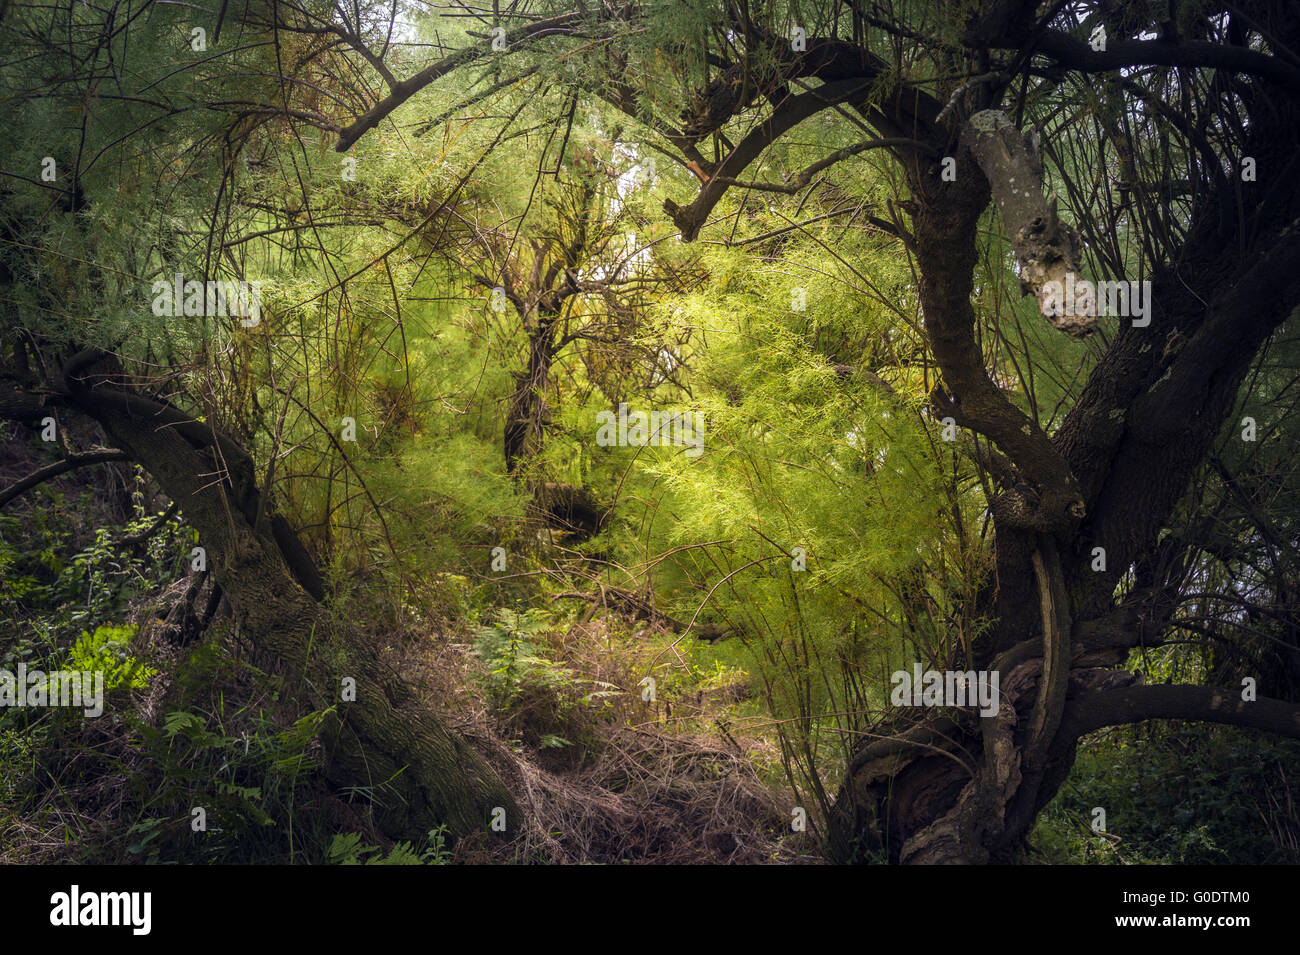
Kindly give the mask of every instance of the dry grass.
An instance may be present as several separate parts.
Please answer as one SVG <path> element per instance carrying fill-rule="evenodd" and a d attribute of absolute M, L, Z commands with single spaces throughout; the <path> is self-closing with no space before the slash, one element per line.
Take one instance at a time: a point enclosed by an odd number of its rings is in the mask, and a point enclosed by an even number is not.
<path fill-rule="evenodd" d="M 475 844 L 461 844 L 456 857 L 465 862 L 702 864 L 821 863 L 814 836 L 790 831 L 792 798 L 762 782 L 752 754 L 768 746 L 767 742 L 705 732 L 735 701 L 735 693 L 700 694 L 673 707 L 675 714 L 688 710 L 692 717 L 656 723 L 665 706 L 641 702 L 638 684 L 645 663 L 658 653 L 643 630 L 612 637 L 602 620 L 556 630 L 549 638 L 550 650 L 575 676 L 574 685 L 551 702 L 565 713 L 557 719 L 533 698 L 512 713 L 491 712 L 473 691 L 481 666 L 464 643 L 445 643 L 434 652 L 417 640 L 404 641 L 402 671 L 422 685 L 426 698 L 449 701 L 445 720 L 477 744 L 512 792 L 524 817 L 520 832 L 509 845 L 490 850 Z M 520 743 L 520 719 L 543 719 L 548 727 L 582 743 L 570 761 Z M 595 680 L 618 687 L 622 694 L 589 709 L 562 696 L 576 697 Z"/>
<path fill-rule="evenodd" d="M 482 689 L 485 668 L 471 652 L 472 635 L 425 619 L 404 629 L 375 625 L 370 636 L 381 654 L 435 704 L 450 727 L 475 741 L 515 795 L 523 820 L 509 844 L 464 840 L 456 847 L 456 861 L 540 864 L 739 864 L 820 862 L 813 835 L 790 832 L 790 797 L 764 783 L 753 758 L 768 742 L 712 730 L 744 693 L 736 686 L 715 687 L 674 701 L 670 720 L 666 703 L 642 703 L 638 683 L 657 653 L 654 633 L 636 622 L 603 619 L 559 627 L 545 635 L 548 654 L 568 671 L 571 679 L 559 689 L 527 695 L 509 712 L 493 705 Z M 131 775 L 154 771 L 125 722 L 92 720 L 27 781 L 41 791 L 18 812 L 0 807 L 0 863 L 85 862 L 87 849 L 121 853 L 123 834 L 143 811 L 131 785 Z M 255 647 L 225 632 L 230 622 L 219 618 L 213 625 L 228 652 L 200 686 L 179 687 L 176 679 L 188 650 L 174 643 L 188 580 L 180 580 L 134 605 L 129 621 L 139 625 L 135 649 L 160 671 L 147 690 L 131 696 L 134 714 L 152 726 L 176 705 L 208 713 L 224 709 L 231 719 L 222 730 L 238 735 L 245 727 L 243 714 L 264 713 L 287 725 L 299 709 L 288 694 L 272 700 L 273 681 L 259 674 L 274 667 Z M 384 842 L 367 821 L 363 806 L 330 798 L 323 785 L 312 785 L 324 831 L 363 831 L 367 841 Z M 537 735 L 554 732 L 574 741 L 568 748 L 538 748 Z M 615 687 L 614 695 L 582 700 L 595 687 Z"/>
<path fill-rule="evenodd" d="M 819 862 L 810 840 L 789 831 L 789 814 L 761 783 L 747 757 L 718 747 L 713 740 L 621 726 L 611 729 L 593 766 L 572 774 L 551 773 L 518 755 L 504 775 L 511 784 L 525 816 L 524 830 L 513 847 L 521 861 L 543 863 L 743 864 Z"/>

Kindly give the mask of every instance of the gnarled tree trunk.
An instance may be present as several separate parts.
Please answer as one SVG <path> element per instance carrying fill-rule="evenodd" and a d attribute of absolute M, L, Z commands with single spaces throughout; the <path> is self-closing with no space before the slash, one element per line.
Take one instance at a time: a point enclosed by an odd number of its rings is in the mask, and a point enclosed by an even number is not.
<path fill-rule="evenodd" d="M 353 633 L 337 628 L 324 608 L 303 587 L 319 585 L 319 576 L 286 521 L 266 512 L 248 455 L 233 441 L 172 406 L 127 390 L 107 380 L 101 355 L 87 351 L 74 356 L 65 367 L 60 392 L 47 405 L 18 391 L 7 395 L 0 410 L 25 421 L 60 405 L 92 417 L 126 456 L 147 470 L 196 530 L 216 579 L 228 598 L 240 629 L 279 661 L 303 692 L 303 702 L 314 708 L 334 708 L 323 729 L 327 778 L 340 787 L 368 792 L 380 829 L 394 839 L 417 839 L 444 824 L 455 838 L 490 830 L 494 809 L 505 809 L 506 836 L 516 831 L 517 811 L 511 795 L 481 756 L 462 738 L 446 728 L 423 701 Z M 343 680 L 355 680 L 355 701 L 344 701 Z M 101 375 L 86 374 L 99 366 Z"/>
<path fill-rule="evenodd" d="M 1136 645 L 1157 645 L 1179 599 L 1175 586 L 1141 587 L 1116 606 L 1115 589 L 1125 569 L 1154 561 L 1170 516 L 1209 453 L 1259 347 L 1300 302 L 1300 235 L 1291 223 L 1300 210 L 1297 191 L 1245 226 L 1259 252 L 1240 258 L 1227 254 L 1243 240 L 1214 208 L 1192 220 L 1181 263 L 1155 271 L 1151 327 L 1124 326 L 1058 433 L 1050 437 L 1010 403 L 989 378 L 974 334 L 973 281 L 976 225 L 999 178 L 1017 175 L 1023 201 L 1026 163 L 1016 149 L 985 148 L 981 163 L 964 147 L 957 152 L 957 166 L 970 171 L 962 183 L 944 183 L 917 164 L 908 176 L 915 196 L 914 237 L 927 335 L 943 374 L 944 389 L 934 394 L 936 409 L 993 441 L 1002 453 L 979 451 L 1002 490 L 993 504 L 997 577 L 983 597 L 983 614 L 996 624 L 975 644 L 976 665 L 1000 673 L 1001 706 L 995 716 L 890 713 L 853 757 L 829 821 L 831 854 L 844 861 L 880 855 L 902 863 L 982 863 L 1015 859 L 1036 817 L 1069 774 L 1080 737 L 1105 726 L 1151 719 L 1186 719 L 1246 726 L 1300 738 L 1300 706 L 1278 700 L 1243 701 L 1239 690 L 1194 686 L 1141 686 L 1136 676 L 1117 669 Z M 1041 239 L 1045 217 L 1012 235 L 1019 251 L 1025 237 Z M 1260 154 L 1278 149 L 1276 129 L 1254 135 Z M 1104 548 L 1108 570 L 1093 571 L 1088 560 L 1095 546 Z M 1073 268 L 1068 254 L 1052 268 Z"/>

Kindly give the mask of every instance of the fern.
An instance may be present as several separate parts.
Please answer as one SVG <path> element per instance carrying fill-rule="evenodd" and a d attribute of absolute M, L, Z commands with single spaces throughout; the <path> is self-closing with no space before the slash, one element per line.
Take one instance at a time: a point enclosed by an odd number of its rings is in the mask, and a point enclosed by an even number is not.
<path fill-rule="evenodd" d="M 407 842 L 398 842 L 385 855 L 378 846 L 362 844 L 362 834 L 354 832 L 335 835 L 327 848 L 325 862 L 331 865 L 446 865 L 451 863 L 451 856 L 447 844 L 447 829 L 443 826 L 429 832 L 426 844 L 420 849 Z"/>

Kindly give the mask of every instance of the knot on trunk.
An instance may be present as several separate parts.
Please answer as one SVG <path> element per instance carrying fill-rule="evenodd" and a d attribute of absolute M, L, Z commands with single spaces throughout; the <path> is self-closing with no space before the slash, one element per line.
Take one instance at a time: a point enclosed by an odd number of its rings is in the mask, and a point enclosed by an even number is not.
<path fill-rule="evenodd" d="M 1012 240 L 1016 252 L 1022 293 L 1035 295 L 1040 311 L 1056 328 L 1078 338 L 1095 331 L 1097 308 L 1079 310 L 1062 306 L 1060 290 L 1077 278 L 1083 245 L 1076 229 L 1059 219 L 1056 197 L 1045 198 L 1038 133 L 1019 130 L 1001 110 L 984 110 L 970 117 L 960 138 L 988 180 L 1008 237 Z"/>

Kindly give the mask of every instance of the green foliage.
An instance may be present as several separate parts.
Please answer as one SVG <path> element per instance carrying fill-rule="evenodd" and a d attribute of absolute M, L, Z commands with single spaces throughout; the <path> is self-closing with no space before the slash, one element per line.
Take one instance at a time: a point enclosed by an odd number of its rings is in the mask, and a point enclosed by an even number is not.
<path fill-rule="evenodd" d="M 1294 813 L 1294 797 L 1300 789 L 1300 744 L 1237 728 L 1197 724 L 1164 723 L 1115 729 L 1084 740 L 1070 778 L 1039 819 L 1030 841 L 1042 861 L 1057 864 L 1292 864 L 1300 863 L 1300 828 Z M 1105 809 L 1107 836 L 1091 830 L 1094 806 Z"/>
<path fill-rule="evenodd" d="M 468 628 L 482 666 L 480 689 L 506 736 L 573 770 L 601 745 L 595 722 L 633 717 L 608 670 L 589 679 L 568 637 L 580 629 L 550 606 L 559 593 L 631 592 L 691 629 L 651 643 L 644 660 L 665 706 L 741 685 L 754 693 L 740 708 L 804 805 L 825 807 L 849 753 L 885 699 L 888 671 L 916 660 L 946 666 L 988 630 L 974 597 L 989 580 L 988 476 L 967 442 L 944 442 L 928 409 L 937 375 L 902 228 L 898 164 L 872 148 L 821 169 L 810 188 L 782 195 L 796 173 L 863 139 L 861 123 L 826 109 L 765 150 L 715 208 L 699 244 L 679 244 L 661 209 L 698 189 L 697 175 L 664 161 L 651 181 L 630 181 L 654 151 L 649 127 L 682 126 L 725 60 L 744 64 L 746 91 L 719 135 L 690 140 L 704 155 L 744 136 L 779 88 L 770 44 L 734 34 L 731 13 L 715 0 L 649 0 L 575 49 L 543 37 L 525 53 L 440 78 L 351 147 L 358 178 L 342 178 L 332 132 L 369 94 L 335 79 L 373 65 L 320 32 L 240 23 L 249 38 L 185 61 L 192 11 L 166 3 L 123 28 L 95 5 L 5 4 L 0 30 L 15 50 L 0 70 L 0 117 L 10 138 L 0 199 L 0 347 L 33 368 L 90 345 L 112 351 L 130 382 L 227 431 L 249 450 L 271 507 L 290 518 L 330 576 L 333 613 L 431 661 Z M 107 690 L 166 693 L 116 726 L 115 748 L 76 721 L 39 714 L 0 713 L 0 792 L 27 813 L 76 813 L 102 801 L 95 779 L 120 779 L 112 822 L 86 838 L 106 861 L 199 862 L 319 859 L 338 864 L 445 864 L 445 832 L 383 851 L 361 832 L 332 833 L 320 819 L 320 730 L 332 713 L 294 710 L 293 691 L 240 655 L 247 634 L 221 620 L 201 644 L 138 660 L 136 622 L 175 609 L 195 531 L 155 511 L 156 488 L 138 473 L 120 512 L 70 475 L 0 516 L 0 664 L 105 670 Z M 1295 839 L 1258 785 L 1295 753 L 1218 730 L 1092 740 L 1036 835 L 1045 854 L 1063 861 L 1279 861 Z M 1172 524 L 1212 531 L 1239 559 L 1189 569 L 1199 588 L 1241 599 L 1290 593 L 1300 477 L 1290 410 L 1297 345 L 1279 340 L 1233 411 L 1259 420 L 1259 439 L 1247 446 L 1227 427 L 1214 456 L 1215 474 Z M 1020 290 L 1008 243 L 992 215 L 980 231 L 974 297 L 981 357 L 999 391 L 1051 434 L 1071 408 L 1099 351 L 1044 324 Z M 773 37 L 838 30 L 883 58 L 885 68 L 854 102 L 864 116 L 895 80 L 946 99 L 970 5 L 902 4 L 909 29 L 892 33 L 822 6 L 775 0 L 745 9 Z M 1295 699 L 1290 608 L 1245 621 L 1237 607 L 1218 615 L 1233 639 L 1188 655 L 1170 647 L 1133 655 L 1150 678 L 1230 685 L 1258 673 L 1262 692 Z M 1087 118 L 1113 130 L 1125 116 L 1106 85 L 1021 84 L 1025 125 L 1044 120 L 1049 188 L 1079 206 L 1094 157 L 1072 151 Z M 153 315 L 148 288 L 174 272 L 263 283 L 262 325 L 245 329 L 228 317 Z M 639 410 L 698 411 L 706 421 L 702 456 L 677 447 L 600 447 L 594 417 L 623 401 Z M 573 541 L 540 526 L 537 488 L 553 481 L 592 491 L 613 513 L 594 540 Z M 407 27 L 424 47 L 383 41 L 385 62 L 401 77 L 415 74 L 431 50 L 483 42 L 465 18 L 411 9 Z M 1141 198 L 1136 168 L 1158 169 L 1187 146 L 1164 134 L 1132 137 L 1124 168 L 1096 165 L 1096 181 Z M 508 475 L 502 450 L 507 411 L 518 397 L 536 398 L 539 449 Z M 1154 252 L 1140 206 L 1113 209 L 1113 263 L 1137 271 Z M 591 79 L 613 75 L 637 101 L 635 120 L 602 100 Z M 1106 806 L 1119 844 L 1077 825 L 1090 803 Z M 638 248 L 635 295 L 599 287 Z M 549 340 L 539 339 L 544 293 L 564 290 Z M 910 35 L 948 40 L 933 58 L 912 59 Z M 555 347 L 536 383 L 524 372 L 537 342 Z M 510 273 L 515 302 L 494 309 L 491 291 Z M 507 548 L 511 572 L 489 575 L 487 553 Z M 363 33 L 385 5 L 360 4 L 354 16 Z M 1273 851 L 1252 835 L 1253 811 L 1271 827 Z M 189 830 L 192 807 L 207 808 L 209 832 Z M 695 640 L 706 627 L 729 638 L 716 647 Z M 681 718 L 701 734 L 729 730 Z M 48 156 L 60 174 L 38 178 Z"/>
<path fill-rule="evenodd" d="M 745 662 L 775 719 L 790 775 L 811 790 L 809 804 L 827 807 L 821 779 L 843 760 L 862 726 L 859 716 L 882 703 L 882 675 L 899 659 L 936 659 L 952 641 L 951 622 L 961 618 L 986 571 L 975 537 L 986 501 L 977 487 L 958 496 L 948 480 L 969 467 L 936 437 L 935 426 L 923 413 L 925 387 L 900 360 L 917 346 L 913 330 L 867 288 L 907 289 L 908 277 L 896 260 L 881 256 L 870 241 L 840 238 L 839 247 L 853 249 L 854 267 L 826 261 L 824 230 L 813 229 L 811 238 L 789 239 L 771 259 L 724 249 L 701 253 L 710 277 L 697 293 L 678 299 L 679 322 L 709 329 L 707 340 L 687 352 L 692 366 L 692 394 L 671 389 L 642 406 L 701 410 L 707 429 L 704 455 L 688 459 L 679 448 L 586 448 L 587 482 L 620 482 L 624 496 L 645 504 L 633 536 L 615 528 L 607 536 L 624 566 L 650 565 L 646 583 L 681 619 L 728 628 L 747 649 Z M 761 216 L 744 228 L 758 234 L 773 223 Z M 834 367 L 843 361 L 860 370 L 846 377 Z M 980 622 L 967 618 L 962 623 L 973 636 Z M 581 418 L 575 411 L 566 420 L 576 430 Z M 797 547 L 805 569 L 796 568 Z"/>
<path fill-rule="evenodd" d="M 295 717 L 267 711 L 261 703 L 230 704 L 224 691 L 213 698 L 213 687 L 226 687 L 231 699 L 262 699 L 279 695 L 271 679 L 246 664 L 238 664 L 211 642 L 201 645 L 171 671 L 175 689 L 184 695 L 153 724 L 122 702 L 100 719 L 82 719 L 78 711 L 0 710 L 0 788 L 13 815 L 39 827 L 52 811 L 57 820 L 109 780 L 119 780 L 108 818 L 91 828 L 62 827 L 59 836 L 79 860 L 112 863 L 208 863 L 289 861 L 318 852 L 328 838 L 311 807 L 323 798 L 318 735 L 330 711 L 309 712 Z M 79 640 L 62 664 L 106 671 L 106 690 L 143 689 L 153 673 L 125 650 L 134 628 L 103 626 Z M 192 829 L 195 807 L 205 810 L 206 832 Z"/>
<path fill-rule="evenodd" d="M 379 846 L 363 844 L 361 833 L 343 833 L 334 836 L 326 850 L 326 864 L 339 865 L 446 865 L 451 861 L 445 826 L 430 831 L 423 847 L 419 849 L 408 842 L 397 842 L 385 855 Z"/>
<path fill-rule="evenodd" d="M 535 749 L 543 763 L 553 768 L 575 768 L 601 747 L 595 725 L 612 717 L 612 703 L 623 695 L 619 687 L 608 681 L 583 677 L 572 667 L 556 659 L 556 651 L 547 639 L 558 636 L 558 627 L 547 612 L 535 609 L 519 612 L 506 608 L 497 609 L 494 623 L 479 626 L 473 650 L 485 665 L 483 686 L 488 698 L 497 708 L 505 734 Z"/>
<path fill-rule="evenodd" d="M 497 611 L 495 624 L 480 626 L 474 650 L 488 668 L 487 690 L 499 707 L 508 708 L 528 692 L 554 690 L 563 686 L 573 678 L 573 673 L 547 656 L 536 640 L 549 626 L 546 613 L 532 608 L 521 613 L 502 607 Z"/>
<path fill-rule="evenodd" d="M 149 769 L 132 779 L 139 813 L 128 829 L 126 851 L 150 861 L 225 861 L 293 850 L 292 821 L 296 802 L 308 794 L 321 761 L 316 738 L 331 711 L 312 711 L 285 726 L 262 712 L 174 710 L 166 714 L 159 728 L 133 721 Z M 196 806 L 205 810 L 207 832 L 194 832 L 190 826 Z M 263 830 L 287 825 L 286 833 L 268 836 Z"/>
<path fill-rule="evenodd" d="M 132 625 L 100 625 L 93 634 L 84 631 L 70 652 L 63 668 L 72 670 L 104 672 L 104 692 L 126 688 L 144 690 L 158 671 L 143 664 L 130 654 L 130 643 L 138 628 Z"/>
<path fill-rule="evenodd" d="M 18 643 L 4 652 L 17 653 L 22 645 L 30 655 L 35 645 L 54 647 L 104 623 L 125 616 L 143 595 L 154 592 L 174 580 L 194 539 L 194 533 L 172 518 L 139 546 L 122 546 L 122 542 L 152 530 L 163 514 L 147 514 L 140 503 L 136 503 L 137 517 L 120 525 L 110 524 L 93 529 L 93 539 L 81 547 L 70 530 L 59 526 L 59 508 L 50 513 L 41 508 L 21 517 L 0 516 L 0 616 L 11 619 Z M 30 550 L 19 542 L 27 532 L 42 544 Z M 144 496 L 137 490 L 137 502 Z"/>

